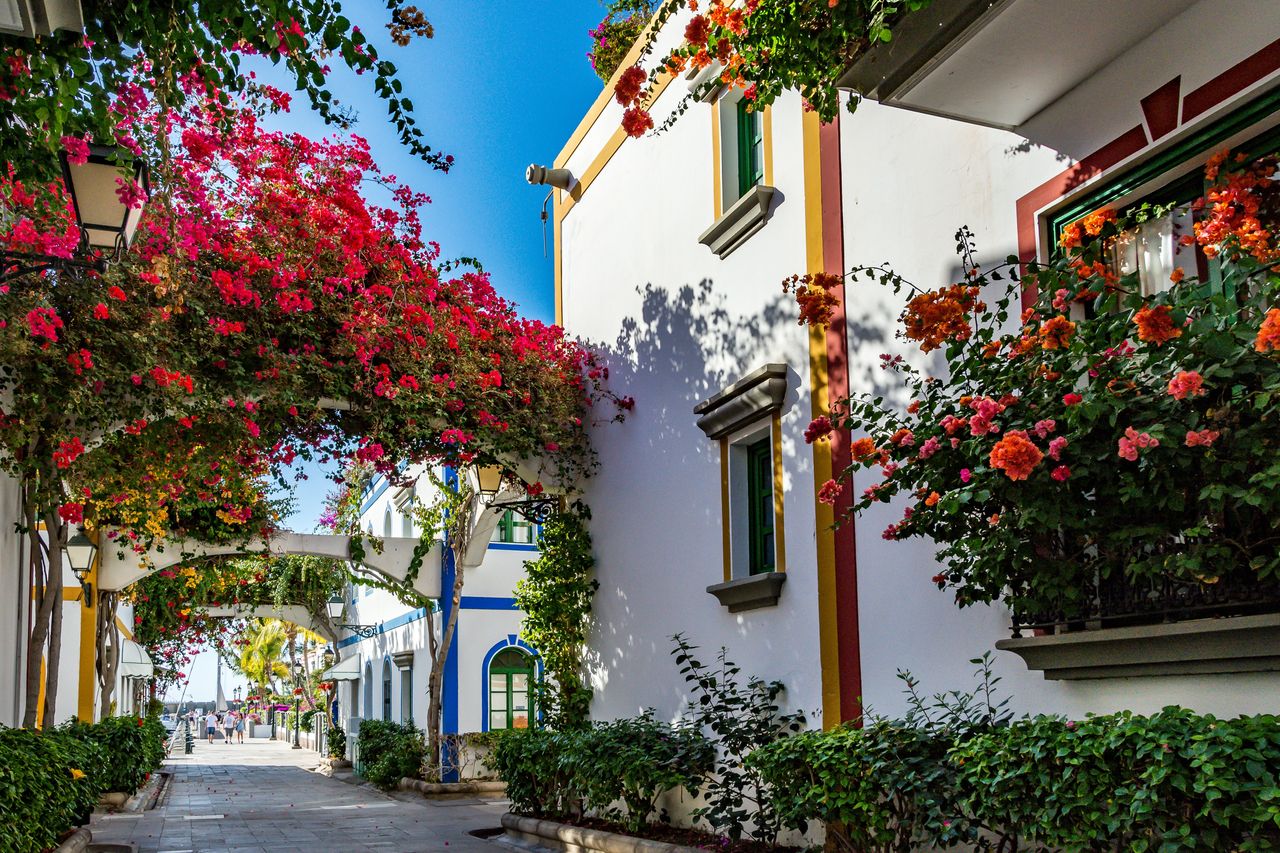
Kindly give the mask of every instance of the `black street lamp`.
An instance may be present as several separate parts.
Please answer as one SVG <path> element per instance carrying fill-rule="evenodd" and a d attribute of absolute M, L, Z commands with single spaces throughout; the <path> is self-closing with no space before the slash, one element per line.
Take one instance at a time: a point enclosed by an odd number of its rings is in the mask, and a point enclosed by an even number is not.
<path fill-rule="evenodd" d="M 114 159 L 118 154 L 117 149 L 90 144 L 88 157 L 85 163 L 72 163 L 64 152 L 61 156 L 63 180 L 72 202 L 76 224 L 80 232 L 80 241 L 77 252 L 81 257 L 65 258 L 26 252 L 0 251 L 0 286 L 25 275 L 52 269 L 64 272 L 73 269 L 104 271 L 108 260 L 118 260 L 128 248 L 142 216 L 143 206 L 131 207 L 117 193 L 124 173 Z M 144 199 L 149 192 L 148 168 L 142 159 L 134 159 L 127 177 L 142 189 Z M 93 258 L 83 257 L 94 251 L 101 252 L 100 256 Z"/>
<path fill-rule="evenodd" d="M 335 623 L 338 628 L 349 630 L 357 636 L 363 639 L 369 639 L 377 635 L 379 629 L 379 625 L 369 625 L 342 623 Z M 341 619 L 345 611 L 345 603 L 341 595 L 335 594 L 329 600 L 327 604 L 327 610 L 330 620 L 336 620 Z"/>
<path fill-rule="evenodd" d="M 474 484 L 478 494 L 489 501 L 488 508 L 503 508 L 514 512 L 537 524 L 544 524 L 554 515 L 559 505 L 559 499 L 555 497 L 532 498 L 521 501 L 492 502 L 501 488 L 504 472 L 496 465 L 474 467 Z"/>
<path fill-rule="evenodd" d="M 83 591 L 86 608 L 92 608 L 92 584 L 86 580 L 93 564 L 98 546 L 85 533 L 83 528 L 77 527 L 75 532 L 63 547 L 64 553 L 74 575 L 81 585 Z"/>
<path fill-rule="evenodd" d="M 292 749 L 301 749 L 300 740 L 300 702 L 302 690 L 302 682 L 303 666 L 301 662 L 294 662 L 294 680 L 295 684 L 294 699 L 294 736 Z"/>

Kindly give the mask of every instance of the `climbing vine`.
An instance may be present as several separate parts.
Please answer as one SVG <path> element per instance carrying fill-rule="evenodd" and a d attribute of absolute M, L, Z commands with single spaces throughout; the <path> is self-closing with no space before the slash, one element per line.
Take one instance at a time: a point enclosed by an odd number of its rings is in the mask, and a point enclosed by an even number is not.
<path fill-rule="evenodd" d="M 526 574 L 515 589 L 516 605 L 526 613 L 521 634 L 539 652 L 551 684 L 542 685 L 542 715 L 549 725 L 562 728 L 573 727 L 586 722 L 592 692 L 583 679 L 583 655 L 587 643 L 592 599 L 599 584 L 591 576 L 595 561 L 592 552 L 592 541 L 586 525 L 590 518 L 589 507 L 579 500 L 543 525 L 539 541 L 540 557 L 525 563 Z"/>

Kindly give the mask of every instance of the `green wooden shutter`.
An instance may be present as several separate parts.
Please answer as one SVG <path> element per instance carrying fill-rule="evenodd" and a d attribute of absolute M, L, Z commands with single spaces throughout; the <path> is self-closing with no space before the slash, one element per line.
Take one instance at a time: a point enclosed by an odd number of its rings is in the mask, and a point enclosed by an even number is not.
<path fill-rule="evenodd" d="M 760 113 L 747 109 L 749 102 L 745 99 L 740 99 L 736 106 L 738 194 L 739 199 L 763 180 L 763 127 Z"/>
<path fill-rule="evenodd" d="M 747 449 L 748 532 L 749 550 L 749 571 L 751 575 L 775 571 L 774 512 L 773 477 L 770 440 L 766 438 L 751 444 Z"/>

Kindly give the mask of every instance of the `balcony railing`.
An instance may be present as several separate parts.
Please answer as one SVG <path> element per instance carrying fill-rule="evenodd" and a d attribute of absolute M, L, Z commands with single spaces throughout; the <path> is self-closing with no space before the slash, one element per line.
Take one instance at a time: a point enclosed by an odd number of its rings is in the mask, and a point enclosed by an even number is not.
<path fill-rule="evenodd" d="M 1012 629 L 1014 637 L 1021 637 L 1024 633 L 1055 634 L 1139 625 L 1146 625 L 1215 617 L 1241 616 L 1280 612 L 1280 577 L 1263 580 L 1250 573 L 1240 573 L 1210 582 L 1165 576 L 1137 579 L 1118 577 L 1099 578 L 1085 589 L 1081 599 L 1059 609 L 1040 612 L 1014 612 Z"/>

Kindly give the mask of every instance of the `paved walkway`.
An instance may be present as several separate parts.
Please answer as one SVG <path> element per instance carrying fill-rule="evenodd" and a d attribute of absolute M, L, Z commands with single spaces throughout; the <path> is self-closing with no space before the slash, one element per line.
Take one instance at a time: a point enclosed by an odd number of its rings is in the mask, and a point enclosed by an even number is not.
<path fill-rule="evenodd" d="M 331 778 L 312 771 L 320 763 L 315 752 L 264 739 L 247 739 L 243 745 L 198 741 L 191 756 L 178 754 L 165 764 L 175 774 L 159 807 L 139 814 L 95 815 L 91 828 L 94 842 L 133 842 L 141 853 L 290 853 L 294 851 L 447 851 L 451 853 L 502 853 L 505 848 L 467 834 L 469 830 L 497 827 L 506 803 L 471 799 L 427 800 L 415 793 L 387 795 L 373 788 Z"/>

